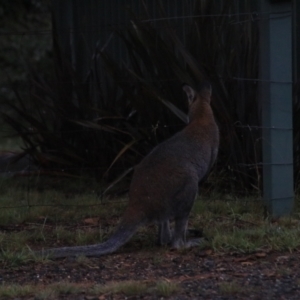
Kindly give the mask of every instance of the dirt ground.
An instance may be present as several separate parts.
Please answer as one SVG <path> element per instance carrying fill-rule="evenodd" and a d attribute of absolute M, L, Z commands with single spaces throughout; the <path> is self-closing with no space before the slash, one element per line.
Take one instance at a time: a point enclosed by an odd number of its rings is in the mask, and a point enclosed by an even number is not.
<path fill-rule="evenodd" d="M 107 299 L 290 299 L 300 299 L 300 252 L 291 253 L 261 252 L 244 255 L 232 253 L 228 254 L 216 254 L 209 250 L 192 249 L 183 251 L 174 251 L 167 249 L 152 248 L 151 250 L 139 249 L 131 245 L 121 249 L 115 254 L 98 258 L 85 259 L 81 261 L 70 259 L 63 259 L 41 263 L 33 262 L 13 268 L 2 266 L 0 270 L 0 284 L 16 283 L 23 284 L 29 283 L 34 284 L 48 284 L 61 281 L 92 284 L 103 284 L 128 280 L 145 281 L 157 281 L 161 279 L 178 284 L 180 290 L 168 298 L 150 294 L 144 294 L 137 296 L 129 297 L 121 294 L 96 296 L 85 293 L 74 296 L 64 296 L 59 299 L 76 299 L 80 300 Z M 20 299 L 35 299 L 33 298 L 16 298 Z"/>

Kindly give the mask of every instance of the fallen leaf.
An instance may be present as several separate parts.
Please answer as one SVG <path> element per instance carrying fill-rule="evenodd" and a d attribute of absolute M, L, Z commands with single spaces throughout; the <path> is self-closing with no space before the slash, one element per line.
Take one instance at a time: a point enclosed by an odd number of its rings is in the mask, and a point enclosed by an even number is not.
<path fill-rule="evenodd" d="M 258 258 L 262 258 L 267 256 L 268 255 L 264 252 L 259 252 L 254 255 Z"/>
<path fill-rule="evenodd" d="M 85 219 L 84 219 L 83 223 L 87 225 L 91 225 L 95 226 L 98 225 L 99 221 L 99 218 L 87 218 Z"/>
<path fill-rule="evenodd" d="M 211 255 L 213 251 L 210 249 L 209 249 L 205 251 L 206 255 Z"/>
<path fill-rule="evenodd" d="M 248 255 L 248 256 L 239 257 L 234 259 L 233 261 L 236 262 L 241 262 L 250 261 L 248 260 L 252 259 L 252 255 Z"/>
<path fill-rule="evenodd" d="M 241 262 L 241 265 L 244 266 L 249 266 L 253 265 L 253 262 L 247 261 Z"/>

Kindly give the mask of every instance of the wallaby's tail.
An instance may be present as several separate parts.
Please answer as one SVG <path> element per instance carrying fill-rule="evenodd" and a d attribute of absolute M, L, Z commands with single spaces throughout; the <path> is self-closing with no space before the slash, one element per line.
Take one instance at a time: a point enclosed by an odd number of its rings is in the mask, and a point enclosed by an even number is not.
<path fill-rule="evenodd" d="M 82 255 L 89 257 L 97 257 L 115 252 L 119 248 L 123 245 L 131 238 L 138 228 L 143 222 L 138 218 L 138 220 L 130 220 L 129 223 L 127 218 L 124 218 L 121 222 L 115 233 L 106 241 L 103 243 L 85 246 L 64 247 L 58 248 L 52 248 L 40 251 L 35 254 L 44 256 L 49 254 L 50 258 L 56 258 L 78 256 Z"/>

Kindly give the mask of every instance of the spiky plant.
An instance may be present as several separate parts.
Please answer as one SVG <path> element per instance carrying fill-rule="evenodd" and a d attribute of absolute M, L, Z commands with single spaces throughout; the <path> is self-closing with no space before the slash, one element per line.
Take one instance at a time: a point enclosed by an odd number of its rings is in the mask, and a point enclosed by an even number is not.
<path fill-rule="evenodd" d="M 108 182 L 117 178 L 123 178 L 154 146 L 182 128 L 186 121 L 186 106 L 181 86 L 184 81 L 194 85 L 206 78 L 212 82 L 214 91 L 213 105 L 221 130 L 221 150 L 216 174 L 225 174 L 223 187 L 228 186 L 238 177 L 239 187 L 257 186 L 257 169 L 249 169 L 246 165 L 257 162 L 260 155 L 258 135 L 247 129 L 249 125 L 258 125 L 255 82 L 236 79 L 241 78 L 251 79 L 257 77 L 257 30 L 249 15 L 245 14 L 242 21 L 238 15 L 237 0 L 225 1 L 219 10 L 215 11 L 215 7 L 219 7 L 216 1 L 196 1 L 195 17 L 191 19 L 191 26 L 186 28 L 187 45 L 184 45 L 169 22 L 165 21 L 157 26 L 133 16 L 129 30 L 116 30 L 117 36 L 121 39 L 128 54 L 128 60 L 122 64 L 104 50 L 95 49 L 89 74 L 85 79 L 72 68 L 69 59 L 63 57 L 61 47 L 58 42 L 54 21 L 54 45 L 56 73 L 54 84 L 44 82 L 41 76 L 35 73 L 32 80 L 31 103 L 19 98 L 19 105 L 10 105 L 19 118 L 13 118 L 7 114 L 1 114 L 4 118 L 23 138 L 26 150 L 49 171 L 63 170 L 68 173 L 81 172 L 92 173 L 101 178 L 106 178 Z M 164 16 L 163 6 L 159 4 L 157 10 Z M 151 16 L 146 7 L 145 14 Z M 209 17 L 203 15 L 215 15 Z"/>
<path fill-rule="evenodd" d="M 231 186 L 260 189 L 260 175 L 261 171 L 258 164 L 261 160 L 261 137 L 259 108 L 257 95 L 258 61 L 258 24 L 255 12 L 257 8 L 255 1 L 224 1 L 222 6 L 218 5 L 220 1 L 197 1 L 195 16 L 190 31 L 188 41 L 190 53 L 200 64 L 202 70 L 206 77 L 210 78 L 214 86 L 214 95 L 213 108 L 220 124 L 221 136 L 221 141 L 219 161 L 221 168 L 230 179 L 225 185 Z"/>

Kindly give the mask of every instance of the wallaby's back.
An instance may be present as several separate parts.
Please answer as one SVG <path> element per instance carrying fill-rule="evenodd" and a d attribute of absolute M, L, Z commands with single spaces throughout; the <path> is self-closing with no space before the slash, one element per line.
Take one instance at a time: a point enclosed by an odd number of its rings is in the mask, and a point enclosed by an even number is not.
<path fill-rule="evenodd" d="M 89 246 L 57 248 L 47 250 L 46 253 L 58 257 L 81 255 L 92 256 L 99 256 L 113 252 L 128 240 L 134 233 L 138 227 L 144 223 L 156 221 L 159 225 L 159 231 L 158 240 L 160 244 L 170 244 L 175 248 L 192 246 L 199 242 L 187 241 L 185 236 L 188 217 L 198 190 L 198 185 L 208 174 L 217 156 L 219 141 L 219 133 L 210 104 L 211 92 L 210 86 L 205 86 L 197 91 L 185 84 L 183 88 L 189 99 L 189 124 L 182 130 L 169 139 L 159 145 L 142 160 L 140 164 L 136 166 L 129 191 L 129 203 L 121 222 L 114 235 L 105 243 Z M 169 219 L 175 219 L 174 231 L 170 231 Z"/>
<path fill-rule="evenodd" d="M 147 156 L 142 161 L 135 169 L 130 188 L 129 201 L 129 206 L 144 208 L 148 221 L 157 220 L 175 210 L 174 205 L 174 195 L 185 186 L 187 181 L 190 181 L 198 184 L 202 179 L 210 170 L 217 156 L 219 141 L 219 133 L 210 104 L 211 91 L 209 87 L 205 87 L 198 93 L 188 86 L 183 86 L 189 98 L 189 124 L 182 130 L 169 139 L 159 145 Z"/>

